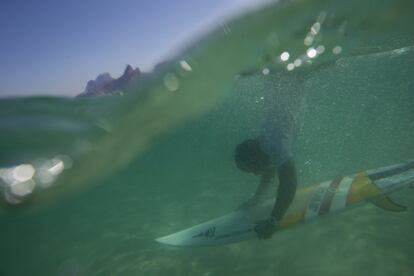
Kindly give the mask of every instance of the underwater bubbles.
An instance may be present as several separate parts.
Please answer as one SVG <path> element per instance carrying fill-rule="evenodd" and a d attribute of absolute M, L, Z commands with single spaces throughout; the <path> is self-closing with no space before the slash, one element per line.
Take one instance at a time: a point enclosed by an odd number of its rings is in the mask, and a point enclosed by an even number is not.
<path fill-rule="evenodd" d="M 48 188 L 53 185 L 53 183 L 56 179 L 58 175 L 62 173 L 64 169 L 68 169 L 72 166 L 72 162 L 69 156 L 58 155 L 53 158 L 44 160 L 40 162 L 39 167 L 37 171 L 36 178 L 40 187 L 44 188 Z M 67 163 L 67 168 L 66 166 Z"/>
<path fill-rule="evenodd" d="M 61 173 L 63 171 L 64 167 L 64 165 L 62 161 L 58 159 L 55 158 L 51 161 L 54 163 L 49 169 L 48 167 L 48 172 L 49 172 L 53 175 L 57 175 Z"/>
<path fill-rule="evenodd" d="M 189 72 L 192 71 L 192 68 L 188 62 L 184 60 L 182 60 L 179 62 L 182 69 Z"/>
<path fill-rule="evenodd" d="M 14 179 L 19 182 L 22 182 L 27 181 L 31 179 L 35 173 L 35 170 L 33 166 L 29 164 L 23 164 L 18 166 L 17 166 L 12 170 L 12 174 Z"/>
<path fill-rule="evenodd" d="M 31 178 L 30 180 L 23 182 L 17 182 L 11 185 L 10 186 L 10 192 L 15 196 L 19 197 L 23 197 L 27 195 L 31 194 L 34 189 L 36 185 L 36 184 Z"/>
<path fill-rule="evenodd" d="M 305 46 L 309 46 L 312 45 L 314 39 L 312 35 L 307 35 L 309 36 L 306 36 L 304 40 L 304 44 Z"/>
<path fill-rule="evenodd" d="M 295 67 L 300 67 L 302 64 L 302 60 L 298 58 L 299 59 L 296 59 L 293 63 Z"/>
<path fill-rule="evenodd" d="M 0 189 L 3 195 L 7 202 L 13 204 L 17 204 L 21 202 L 25 196 L 30 195 L 35 188 L 36 183 L 33 179 L 37 170 L 30 164 L 21 164 L 16 166 L 8 168 L 4 168 L 0 169 Z"/>
<path fill-rule="evenodd" d="M 325 49 L 326 48 L 322 45 L 318 45 L 320 46 L 317 46 L 316 50 L 318 54 L 320 54 L 324 53 Z"/>
<path fill-rule="evenodd" d="M 314 35 L 318 34 L 321 28 L 321 24 L 319 22 L 315 22 L 312 26 L 311 29 L 311 33 Z"/>
<path fill-rule="evenodd" d="M 315 58 L 317 55 L 317 50 L 315 48 L 311 47 L 307 49 L 306 53 L 309 58 Z"/>
<path fill-rule="evenodd" d="M 33 193 L 36 187 L 45 188 L 52 186 L 57 177 L 66 169 L 70 168 L 72 165 L 72 160 L 69 156 L 63 155 L 58 155 L 50 159 L 42 159 L 36 160 L 31 164 L 27 163 L 5 168 L 0 168 L 0 191 L 6 201 L 11 204 L 18 204 L 25 200 L 29 195 Z"/>
<path fill-rule="evenodd" d="M 179 86 L 179 81 L 175 74 L 171 73 L 169 73 L 165 75 L 163 81 L 166 88 L 170 91 L 174 91 L 178 90 Z"/>
<path fill-rule="evenodd" d="M 270 72 L 271 71 L 267 68 L 265 68 L 262 70 L 262 74 L 264 75 L 268 75 Z"/>
<path fill-rule="evenodd" d="M 333 54 L 337 55 L 341 53 L 342 51 L 342 47 L 340 46 L 335 46 L 332 50 Z"/>
<path fill-rule="evenodd" d="M 287 61 L 289 59 L 290 55 L 286 50 L 285 52 L 284 52 L 280 55 L 280 59 L 283 61 Z"/>

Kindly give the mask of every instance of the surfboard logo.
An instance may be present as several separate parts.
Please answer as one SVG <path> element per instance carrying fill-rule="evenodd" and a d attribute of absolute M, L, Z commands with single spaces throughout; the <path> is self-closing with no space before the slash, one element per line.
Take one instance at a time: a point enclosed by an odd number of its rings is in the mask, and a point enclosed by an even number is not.
<path fill-rule="evenodd" d="M 212 227 L 208 229 L 207 230 L 202 232 L 198 234 L 193 236 L 192 238 L 199 238 L 203 237 L 209 239 L 214 237 L 215 235 L 215 233 L 216 227 Z"/>

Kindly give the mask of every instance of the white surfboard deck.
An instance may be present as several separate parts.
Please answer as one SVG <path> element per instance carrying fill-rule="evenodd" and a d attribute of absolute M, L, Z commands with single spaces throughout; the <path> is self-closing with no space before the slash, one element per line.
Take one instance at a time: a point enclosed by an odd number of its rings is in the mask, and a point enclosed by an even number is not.
<path fill-rule="evenodd" d="M 175 233 L 162 237 L 156 239 L 157 242 L 168 245 L 182 247 L 195 247 L 221 245 L 257 238 L 257 235 L 254 229 L 257 221 L 268 218 L 275 200 L 269 200 L 261 205 L 247 210 L 237 210 L 225 215 L 202 223 Z M 306 190 L 298 191 L 285 217 L 294 217 L 290 222 L 286 223 L 287 225 L 296 224 L 303 221 L 313 219 L 327 213 L 331 213 L 343 210 L 348 206 L 346 200 L 351 190 L 351 185 L 356 181 L 354 176 L 340 178 L 330 181 L 326 181 L 309 187 Z M 395 190 L 414 183 L 414 161 L 404 163 L 373 170 L 367 171 L 365 175 L 376 182 L 378 181 L 380 185 L 375 184 L 379 189 L 385 193 Z"/>
<path fill-rule="evenodd" d="M 156 239 L 156 241 L 165 244 L 175 246 L 190 247 L 207 246 L 220 245 L 252 239 L 258 237 L 254 229 L 256 221 L 268 218 L 269 214 L 271 210 L 273 201 L 261 207 L 255 208 L 248 211 L 237 210 L 220 217 L 194 226 L 176 233 Z"/>

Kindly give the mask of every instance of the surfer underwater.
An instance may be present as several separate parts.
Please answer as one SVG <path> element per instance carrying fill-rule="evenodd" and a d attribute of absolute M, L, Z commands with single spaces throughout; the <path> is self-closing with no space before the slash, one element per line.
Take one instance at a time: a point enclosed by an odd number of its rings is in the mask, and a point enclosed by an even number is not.
<path fill-rule="evenodd" d="M 273 182 L 276 175 L 278 176 L 279 184 L 274 205 L 268 219 L 257 222 L 255 229 L 259 239 L 266 239 L 271 238 L 273 234 L 277 229 L 278 222 L 282 219 L 293 200 L 297 186 L 297 175 L 292 150 L 295 139 L 298 135 L 304 103 L 301 84 L 294 76 L 279 72 L 264 76 L 261 74 L 256 74 L 253 78 L 264 83 L 261 89 L 256 92 L 265 94 L 266 104 L 264 107 L 265 113 L 265 118 L 259 133 L 255 138 L 245 140 L 235 147 L 234 157 L 236 165 L 241 171 L 255 174 L 260 177 L 260 182 L 253 197 L 240 206 L 243 208 L 249 208 L 259 204 L 261 200 L 265 195 L 269 185 Z"/>
<path fill-rule="evenodd" d="M 295 165 L 293 159 L 289 157 L 286 161 L 280 158 L 284 156 L 271 152 L 277 148 L 271 148 L 275 145 L 267 145 L 262 143 L 268 143 L 260 135 L 258 138 L 246 140 L 237 146 L 235 153 L 235 160 L 238 168 L 243 171 L 253 173 L 260 176 L 260 183 L 253 197 L 247 202 L 242 205 L 242 208 L 247 208 L 260 202 L 260 200 L 264 195 L 270 183 L 272 183 L 276 173 L 276 171 L 279 179 L 279 185 L 274 206 L 271 212 L 270 216 L 267 220 L 259 221 L 255 229 L 259 238 L 263 239 L 270 238 L 277 228 L 277 222 L 281 220 L 286 212 L 294 197 L 297 185 L 297 179 Z M 267 152 L 261 148 L 267 148 L 271 151 Z"/>

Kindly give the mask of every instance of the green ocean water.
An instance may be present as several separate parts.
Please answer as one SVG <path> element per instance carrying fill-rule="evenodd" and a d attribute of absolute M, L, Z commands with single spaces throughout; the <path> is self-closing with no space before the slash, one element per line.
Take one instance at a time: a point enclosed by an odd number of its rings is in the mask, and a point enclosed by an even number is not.
<path fill-rule="evenodd" d="M 392 213 L 367 205 L 276 233 L 271 240 L 246 242 L 218 247 L 191 249 L 179 249 L 157 244 L 154 239 L 228 212 L 250 197 L 258 182 L 257 177 L 239 172 L 233 162 L 233 148 L 242 140 L 255 135 L 265 114 L 264 103 L 268 100 L 260 91 L 261 79 L 278 75 L 280 82 L 277 88 L 284 102 L 300 109 L 303 116 L 295 153 L 300 187 L 339 176 L 414 159 L 414 67 L 414 4 L 408 0 L 386 1 L 308 1 L 285 1 L 245 15 L 203 36 L 175 58 L 160 73 L 122 97 L 77 99 L 37 97 L 0 100 L 0 163 L 2 178 L 0 213 L 0 275 L 301 275 L 414 275 L 414 189 L 401 190 L 391 197 L 409 208 L 405 213 Z M 28 163 L 35 171 L 33 178 L 35 186 L 27 196 L 11 198 L 6 186 L 6 171 Z M 309 48 L 323 46 L 325 50 L 310 59 L 306 53 Z M 290 53 L 289 61 L 281 61 L 279 57 L 284 50 Z M 306 46 L 303 39 L 312 35 L 312 43 Z M 192 69 L 179 66 L 184 60 Z M 293 66 L 296 59 L 301 59 L 301 66 Z M 64 164 L 65 170 L 58 170 L 57 164 Z"/>

